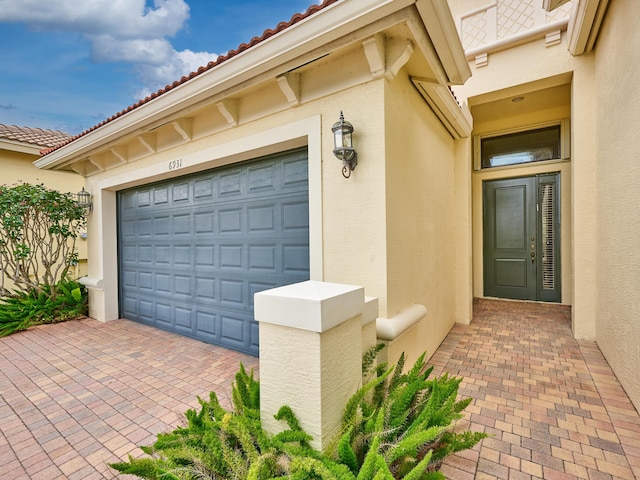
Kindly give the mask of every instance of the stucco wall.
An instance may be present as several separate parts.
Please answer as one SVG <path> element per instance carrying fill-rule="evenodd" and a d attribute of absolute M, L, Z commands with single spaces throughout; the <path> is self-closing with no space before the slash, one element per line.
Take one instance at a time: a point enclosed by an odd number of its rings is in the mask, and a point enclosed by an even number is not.
<path fill-rule="evenodd" d="M 328 109 L 323 105 L 327 115 L 323 130 L 323 234 L 324 281 L 365 286 L 367 295 L 378 297 L 380 314 L 384 315 L 388 308 L 387 275 L 387 259 L 385 231 L 385 224 L 388 216 L 385 206 L 385 197 L 388 193 L 385 186 L 384 86 L 384 80 L 378 80 L 325 99 L 322 104 L 334 105 Z M 330 129 L 337 111 L 344 110 L 345 118 L 353 124 L 355 130 L 353 140 L 358 153 L 358 165 L 348 180 L 341 175 L 341 163 L 332 155 L 333 141 Z"/>
<path fill-rule="evenodd" d="M 640 181 L 640 91 L 636 83 L 640 75 L 640 65 L 638 61 L 640 4 L 634 0 L 616 0 L 611 2 L 596 48 L 595 71 L 597 94 L 595 98 L 595 112 L 598 119 L 597 132 L 597 167 L 598 187 L 596 193 L 599 212 L 597 226 L 598 253 L 592 257 L 597 264 L 597 343 L 636 407 L 640 409 L 640 306 L 640 253 L 638 246 L 640 235 Z"/>
<path fill-rule="evenodd" d="M 579 338 L 595 338 L 595 296 L 593 289 L 595 270 L 594 262 L 580 260 L 580 264 L 576 266 L 576 260 L 591 255 L 595 247 L 595 210 L 591 204 L 595 182 L 594 170 L 595 150 L 595 139 L 592 133 L 594 118 L 589 112 L 592 104 L 593 77 L 588 57 L 573 58 L 567 50 L 563 35 L 563 44 L 546 47 L 543 39 L 502 51 L 489 54 L 487 67 L 477 67 L 471 60 L 472 76 L 463 86 L 455 86 L 454 90 L 459 100 L 470 104 L 474 120 L 474 135 L 493 132 L 567 118 L 571 119 L 571 150 L 570 161 L 512 168 L 502 168 L 473 173 L 473 295 L 483 297 L 482 217 L 482 180 L 530 175 L 559 171 L 561 175 L 561 246 L 562 302 L 573 306 L 573 331 Z M 560 102 L 548 102 L 543 106 L 526 106 L 526 96 L 537 92 L 558 90 L 560 87 L 567 90 L 559 96 Z M 511 105 L 510 98 L 524 94 L 525 101 L 502 110 L 505 100 Z"/>
<path fill-rule="evenodd" d="M 1 183 L 4 185 L 10 185 L 21 182 L 35 184 L 43 183 L 49 188 L 55 189 L 64 192 L 76 193 L 81 189 L 84 184 L 84 178 L 74 173 L 59 171 L 39 170 L 32 163 L 39 158 L 33 155 L 3 149 L 0 144 L 0 160 L 2 167 L 2 178 Z"/>
<path fill-rule="evenodd" d="M 2 168 L 2 178 L 1 183 L 8 186 L 18 183 L 44 184 L 48 188 L 54 189 L 66 193 L 76 193 L 81 190 L 85 183 L 84 177 L 73 173 L 58 171 L 39 170 L 32 164 L 39 156 L 4 149 L 0 144 L 0 164 Z M 87 241 L 78 237 L 76 244 L 80 262 L 78 266 L 71 271 L 71 275 L 77 278 L 85 274 L 87 269 L 86 261 L 87 257 Z M 12 288 L 10 284 L 6 288 Z"/>
<path fill-rule="evenodd" d="M 423 350 L 432 355 L 455 322 L 455 274 L 456 270 L 455 241 L 456 209 L 454 178 L 455 156 L 455 142 L 406 77 L 400 76 L 393 81 L 385 84 L 385 99 L 386 207 L 388 301 L 386 311 L 381 308 L 381 314 L 391 317 L 415 303 L 427 307 L 427 316 L 390 345 L 389 361 L 394 361 L 403 350 L 407 355 L 409 365 Z"/>
<path fill-rule="evenodd" d="M 392 361 L 405 349 L 411 360 L 424 351 L 432 354 L 455 322 L 455 243 L 456 205 L 454 189 L 455 143 L 403 72 L 394 81 L 374 80 L 298 106 L 261 116 L 265 102 L 253 102 L 251 96 L 242 101 L 244 118 L 257 118 L 186 143 L 88 177 L 89 186 L 99 202 L 91 219 L 91 276 L 99 287 L 92 290 L 92 316 L 102 320 L 117 319 L 117 282 L 116 191 L 124 188 L 194 172 L 302 145 L 308 146 L 310 177 L 310 250 L 312 279 L 363 286 L 367 295 L 378 298 L 380 316 L 389 317 L 414 304 L 424 305 L 428 310 L 426 318 L 393 344 Z M 334 157 L 331 127 L 341 111 L 354 126 L 354 145 L 357 150 L 359 164 L 348 180 L 341 175 L 341 162 Z M 174 158 L 182 158 L 182 169 L 168 171 L 167 164 Z M 171 146 L 173 132 L 169 130 L 157 142 Z M 194 118 L 194 130 L 205 119 Z M 256 98 L 265 94 L 263 90 L 255 92 Z"/>
<path fill-rule="evenodd" d="M 88 188 L 96 197 L 96 207 L 90 219 L 90 276 L 98 287 L 91 290 L 92 316 L 103 321 L 118 318 L 117 281 L 116 192 L 124 188 L 183 175 L 304 145 L 308 145 L 310 189 L 310 254 L 311 279 L 365 286 L 367 296 L 378 297 L 382 310 L 386 304 L 386 275 L 384 181 L 384 143 L 382 109 L 384 79 L 352 88 L 348 88 L 322 99 L 260 117 L 265 102 L 252 102 L 252 95 L 243 100 L 243 118 L 260 118 L 231 128 L 224 128 L 224 118 L 210 118 L 206 121 L 220 123 L 220 131 L 186 143 L 178 143 L 173 147 L 87 178 Z M 354 142 L 359 158 L 359 165 L 348 180 L 342 177 L 342 165 L 333 154 L 332 124 L 338 120 L 341 109 L 355 128 Z M 159 131 L 159 143 L 170 146 L 172 131 Z M 181 169 L 169 171 L 166 165 L 175 158 L 183 159 Z M 194 129 L 205 119 L 195 118 Z M 255 98 L 264 95 L 264 91 L 256 91 Z"/>

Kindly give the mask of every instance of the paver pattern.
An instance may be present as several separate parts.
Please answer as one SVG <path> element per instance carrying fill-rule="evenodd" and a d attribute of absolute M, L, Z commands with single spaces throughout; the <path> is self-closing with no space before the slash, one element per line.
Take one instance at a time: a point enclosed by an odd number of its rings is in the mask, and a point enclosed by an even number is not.
<path fill-rule="evenodd" d="M 215 390 L 223 404 L 229 406 L 230 387 L 241 360 L 248 369 L 257 369 L 258 362 L 256 358 L 125 320 L 103 323 L 90 319 L 37 327 L 0 339 L 0 479 L 117 479 L 107 463 L 125 460 L 128 455 L 143 456 L 138 446 L 152 444 L 156 435 L 182 425 L 185 411 L 198 406 L 197 397 L 207 398 L 210 391 Z"/>
<path fill-rule="evenodd" d="M 449 478 L 458 480 L 475 479 L 584 479 L 595 480 L 640 478 L 640 418 L 595 343 L 588 341 L 576 341 L 571 334 L 571 310 L 568 306 L 482 299 L 474 301 L 474 319 L 469 326 L 457 324 L 431 359 L 436 375 L 444 372 L 463 377 L 459 394 L 474 398 L 460 427 L 492 434 L 476 448 L 451 456 L 441 470 Z"/>
<path fill-rule="evenodd" d="M 241 361 L 250 369 L 258 370 L 258 359 L 125 320 L 103 323 L 89 319 L 39 327 L 0 340 L 0 479 L 101 479 L 120 478 L 106 464 L 142 454 L 138 446 L 152 444 L 157 434 L 182 425 L 184 411 L 198 406 L 196 396 L 206 397 L 213 389 L 228 407 L 231 383 Z M 485 300 L 474 302 L 474 319 L 470 326 L 456 325 L 429 362 L 435 366 L 434 374 L 445 372 L 464 377 L 460 394 L 474 399 L 459 427 L 485 431 L 493 435 L 480 445 L 447 459 L 441 470 L 451 479 L 640 479 L 640 418 L 594 343 L 574 340 L 570 328 L 570 309 L 566 306 Z"/>

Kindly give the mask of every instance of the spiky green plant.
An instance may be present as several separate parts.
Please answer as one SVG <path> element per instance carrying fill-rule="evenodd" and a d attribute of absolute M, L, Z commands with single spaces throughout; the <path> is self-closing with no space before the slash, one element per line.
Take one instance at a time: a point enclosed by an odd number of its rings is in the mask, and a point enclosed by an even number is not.
<path fill-rule="evenodd" d="M 327 452 L 319 452 L 310 446 L 311 437 L 303 431 L 291 408 L 284 405 L 274 417 L 287 425 L 286 430 L 271 436 L 263 430 L 260 420 L 259 382 L 241 365 L 232 388 L 233 410 L 229 411 L 221 406 L 215 393 L 211 393 L 208 401 L 200 400 L 200 410 L 191 409 L 186 413 L 187 425 L 169 433 L 160 434 L 153 446 L 141 448 L 152 457 L 111 464 L 117 471 L 153 480 L 239 479 L 256 480 L 288 479 L 293 480 L 426 480 L 444 477 L 436 470 L 446 455 L 475 445 L 486 435 L 468 432 L 457 434 L 450 430 L 451 423 L 462 417 L 461 412 L 470 402 L 455 400 L 460 380 L 445 376 L 439 379 L 427 380 L 430 370 L 426 369 L 423 355 L 410 371 L 403 375 L 404 355 L 392 369 L 377 368 L 378 374 L 355 393 L 344 410 L 343 432 L 334 443 L 336 447 Z M 374 354 L 368 354 L 366 363 L 372 370 Z M 381 348 L 374 346 L 375 354 Z"/>
<path fill-rule="evenodd" d="M 423 480 L 444 478 L 438 469 L 446 456 L 465 449 L 471 448 L 488 435 L 476 432 L 455 433 L 450 427 L 463 417 L 462 412 L 470 403 L 472 399 L 456 400 L 461 379 L 450 377 L 446 374 L 438 378 L 428 379 L 434 367 L 428 368 L 423 353 L 408 372 L 403 373 L 405 358 L 403 353 L 395 366 L 386 370 L 383 365 L 378 368 L 378 375 L 355 393 L 346 406 L 343 417 L 342 434 L 333 451 L 339 462 L 348 466 L 358 479 L 378 478 Z"/>
<path fill-rule="evenodd" d="M 6 336 L 19 331 L 26 330 L 31 326 L 68 320 L 82 317 L 87 314 L 88 304 L 86 288 L 78 282 L 73 280 L 62 280 L 55 287 L 57 294 L 53 296 L 51 286 L 45 285 L 38 289 L 33 289 L 28 292 L 15 292 L 14 296 L 6 297 L 0 297 L 0 337 Z"/>
<path fill-rule="evenodd" d="M 215 393 L 211 393 L 208 401 L 200 399 L 200 411 L 192 409 L 186 412 L 187 425 L 172 432 L 158 435 L 157 441 L 150 447 L 142 447 L 152 458 L 133 459 L 130 455 L 128 462 L 116 463 L 110 466 L 120 472 L 154 480 L 177 479 L 227 479 L 260 480 L 273 478 L 351 480 L 355 478 L 344 465 L 340 465 L 311 448 L 309 444 L 311 437 L 303 431 L 297 419 L 289 407 L 281 407 L 275 418 L 284 421 L 289 428 L 273 436 L 268 435 L 261 427 L 259 405 L 259 382 L 241 365 L 232 388 L 233 411 L 229 411 L 222 407 Z"/>

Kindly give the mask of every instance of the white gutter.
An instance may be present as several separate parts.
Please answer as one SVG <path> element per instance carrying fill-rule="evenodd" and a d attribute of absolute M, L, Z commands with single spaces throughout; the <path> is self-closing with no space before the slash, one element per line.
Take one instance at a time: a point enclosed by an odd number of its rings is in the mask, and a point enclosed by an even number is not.
<path fill-rule="evenodd" d="M 38 155 L 44 146 L 38 146 L 31 144 L 11 140 L 4 138 L 0 138 L 0 150 L 5 150 L 33 155 Z"/>
<path fill-rule="evenodd" d="M 471 75 L 471 70 L 465 57 L 464 52 L 452 14 L 446 0 L 417 0 L 416 5 L 439 57 L 448 76 L 449 84 L 462 85 Z"/>

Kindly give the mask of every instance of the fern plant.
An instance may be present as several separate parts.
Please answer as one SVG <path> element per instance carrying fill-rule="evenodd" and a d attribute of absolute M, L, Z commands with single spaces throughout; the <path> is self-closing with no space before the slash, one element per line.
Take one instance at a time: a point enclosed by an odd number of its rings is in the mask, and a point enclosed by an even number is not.
<path fill-rule="evenodd" d="M 232 388 L 233 411 L 229 411 L 222 407 L 215 393 L 211 393 L 208 401 L 200 400 L 200 411 L 192 409 L 186 413 L 187 425 L 166 434 L 160 434 L 153 446 L 141 448 L 153 458 L 134 459 L 130 455 L 128 462 L 111 464 L 111 467 L 122 473 L 136 475 L 142 478 L 155 480 L 200 479 L 228 479 L 257 480 L 283 478 L 297 479 L 356 480 L 348 468 L 335 462 L 309 446 L 311 437 L 303 431 L 297 419 L 289 407 L 283 406 L 275 417 L 285 422 L 289 428 L 273 436 L 268 435 L 261 427 L 259 405 L 259 382 L 241 365 Z"/>
<path fill-rule="evenodd" d="M 447 377 L 427 381 L 430 370 L 425 368 L 423 355 L 407 374 L 402 373 L 404 355 L 395 367 L 387 370 L 378 366 L 376 375 L 352 396 L 344 411 L 343 432 L 334 443 L 336 447 L 327 452 L 319 452 L 310 446 L 311 437 L 305 433 L 291 408 L 283 406 L 275 417 L 288 427 L 278 434 L 270 435 L 263 430 L 260 420 L 259 383 L 241 364 L 232 387 L 232 410 L 224 409 L 213 391 L 207 401 L 199 399 L 200 410 L 191 409 L 186 414 L 186 425 L 169 433 L 159 435 L 153 446 L 141 448 L 150 456 L 138 459 L 129 456 L 128 461 L 110 465 L 119 472 L 153 480 L 239 479 L 246 480 L 288 479 L 293 480 L 368 480 L 395 479 L 416 480 L 443 478 L 437 468 L 446 455 L 473 446 L 486 435 L 477 433 L 454 434 L 450 429 L 451 423 L 458 419 L 469 401 L 455 401 L 460 380 Z M 364 357 L 365 375 L 373 368 L 375 355 L 381 347 L 375 347 Z"/>
<path fill-rule="evenodd" d="M 395 366 L 386 370 L 384 365 L 377 367 L 377 376 L 366 384 L 354 394 L 346 406 L 343 417 L 342 434 L 332 453 L 355 474 L 358 480 L 373 478 L 420 480 L 445 478 L 438 470 L 445 456 L 472 447 L 486 437 L 485 433 L 473 432 L 454 433 L 451 426 L 463 416 L 461 412 L 468 406 L 472 399 L 456 400 L 461 378 L 450 377 L 446 374 L 438 378 L 428 379 L 433 367 L 427 368 L 425 354 L 421 355 L 409 371 L 403 374 L 405 358 L 403 353 Z"/>
<path fill-rule="evenodd" d="M 41 324 L 52 323 L 83 317 L 87 314 L 88 306 L 86 287 L 73 280 L 62 280 L 54 287 L 57 293 L 54 297 L 52 293 L 53 286 L 45 285 L 27 292 L 16 291 L 14 296 L 0 298 L 0 337 L 6 336 L 19 331 L 25 330 L 32 326 Z"/>

